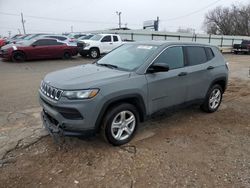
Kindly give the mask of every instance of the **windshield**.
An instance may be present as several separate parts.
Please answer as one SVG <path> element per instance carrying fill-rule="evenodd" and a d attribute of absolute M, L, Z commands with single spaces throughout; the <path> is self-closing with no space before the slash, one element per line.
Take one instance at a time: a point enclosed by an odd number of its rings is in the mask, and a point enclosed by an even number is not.
<path fill-rule="evenodd" d="M 132 71 L 140 67 L 145 61 L 148 57 L 150 57 L 157 48 L 157 46 L 152 45 L 132 44 L 125 44 L 111 52 L 98 61 L 97 64 L 102 65 L 102 64 L 111 65 L 118 68 L 123 70 Z"/>
<path fill-rule="evenodd" d="M 102 37 L 102 35 L 94 35 L 94 36 L 90 38 L 90 40 L 99 41 Z"/>

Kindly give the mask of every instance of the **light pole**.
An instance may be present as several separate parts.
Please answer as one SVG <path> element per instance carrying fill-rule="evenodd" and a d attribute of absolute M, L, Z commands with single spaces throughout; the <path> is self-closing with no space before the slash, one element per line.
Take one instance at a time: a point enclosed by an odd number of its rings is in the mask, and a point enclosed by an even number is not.
<path fill-rule="evenodd" d="M 119 17 L 119 30 L 121 27 L 121 13 L 123 12 L 120 12 L 116 11 L 116 13 Z"/>

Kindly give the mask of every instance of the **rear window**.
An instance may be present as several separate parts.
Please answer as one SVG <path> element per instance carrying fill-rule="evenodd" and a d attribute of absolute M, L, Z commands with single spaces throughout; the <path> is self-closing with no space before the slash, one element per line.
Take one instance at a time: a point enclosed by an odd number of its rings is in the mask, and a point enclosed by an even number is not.
<path fill-rule="evenodd" d="M 188 46 L 190 47 L 185 47 L 187 55 L 187 57 L 188 65 L 191 66 L 201 64 L 207 62 L 207 56 L 205 50 L 205 48 L 197 46 Z"/>
<path fill-rule="evenodd" d="M 113 41 L 116 42 L 118 41 L 118 37 L 117 36 L 113 36 Z"/>

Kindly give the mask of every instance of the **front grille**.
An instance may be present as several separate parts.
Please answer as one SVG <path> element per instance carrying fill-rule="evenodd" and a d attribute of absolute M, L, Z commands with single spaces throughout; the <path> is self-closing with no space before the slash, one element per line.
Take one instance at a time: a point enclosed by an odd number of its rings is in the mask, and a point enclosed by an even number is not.
<path fill-rule="evenodd" d="M 77 45 L 77 47 L 84 47 L 85 46 L 84 43 L 82 43 L 78 42 Z"/>
<path fill-rule="evenodd" d="M 59 100 L 61 96 L 63 91 L 59 89 L 53 87 L 42 81 L 40 89 L 41 89 L 42 93 L 43 93 L 50 98 L 55 100 Z"/>

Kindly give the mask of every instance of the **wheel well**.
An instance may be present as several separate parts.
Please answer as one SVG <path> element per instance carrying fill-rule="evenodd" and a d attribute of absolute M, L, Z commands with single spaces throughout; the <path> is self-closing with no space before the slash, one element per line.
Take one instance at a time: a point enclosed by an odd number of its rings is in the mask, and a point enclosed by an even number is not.
<path fill-rule="evenodd" d="M 213 83 L 213 85 L 217 84 L 221 86 L 223 91 L 223 94 L 226 88 L 226 81 L 222 79 L 220 80 L 218 80 Z"/>
<path fill-rule="evenodd" d="M 142 122 L 145 120 L 146 111 L 145 106 L 142 100 L 143 99 L 141 99 L 137 97 L 131 97 L 127 98 L 116 100 L 110 103 L 105 107 L 105 104 L 104 107 L 101 111 L 97 121 L 96 124 L 97 131 L 99 131 L 99 129 L 103 120 L 103 119 L 109 110 L 114 107 L 122 103 L 128 103 L 134 105 L 138 111 L 139 115 L 139 121 Z"/>
<path fill-rule="evenodd" d="M 72 55 L 72 53 L 70 49 L 65 49 L 63 53 L 63 55 L 66 53 L 70 53 L 68 54 Z"/>
<path fill-rule="evenodd" d="M 11 53 L 13 54 L 18 52 L 24 54 L 26 58 L 26 54 L 21 50 L 16 50 Z"/>
<path fill-rule="evenodd" d="M 91 47 L 90 50 L 95 49 L 97 49 L 100 54 L 100 51 L 98 47 Z"/>

